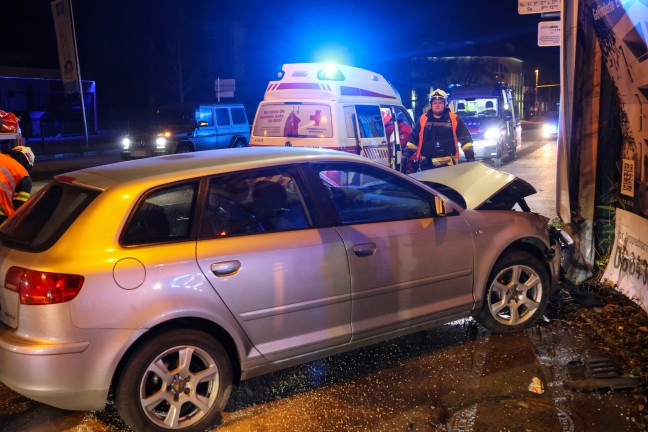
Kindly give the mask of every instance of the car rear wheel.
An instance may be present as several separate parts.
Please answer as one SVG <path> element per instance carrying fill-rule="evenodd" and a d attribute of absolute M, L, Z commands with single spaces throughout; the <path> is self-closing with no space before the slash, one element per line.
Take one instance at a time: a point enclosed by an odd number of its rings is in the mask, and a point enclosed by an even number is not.
<path fill-rule="evenodd" d="M 500 258 L 491 273 L 481 311 L 477 318 L 486 328 L 498 333 L 508 333 L 518 331 L 530 327 L 541 318 L 545 311 L 550 293 L 550 283 L 547 271 L 539 259 L 525 251 L 513 251 Z"/>
<path fill-rule="evenodd" d="M 196 330 L 182 329 L 162 333 L 149 340 L 133 353 L 124 368 L 115 391 L 116 406 L 119 414 L 133 430 L 166 431 L 172 430 L 188 432 L 209 430 L 220 418 L 220 414 L 230 395 L 232 383 L 232 372 L 228 356 L 221 344 L 209 334 Z"/>
<path fill-rule="evenodd" d="M 231 147 L 234 148 L 243 148 L 248 146 L 245 140 L 240 138 L 233 143 Z"/>

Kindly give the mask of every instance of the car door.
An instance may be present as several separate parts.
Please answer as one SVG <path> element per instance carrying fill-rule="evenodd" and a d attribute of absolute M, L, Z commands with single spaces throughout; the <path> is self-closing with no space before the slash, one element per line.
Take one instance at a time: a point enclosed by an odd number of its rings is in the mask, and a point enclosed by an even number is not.
<path fill-rule="evenodd" d="M 345 249 L 335 228 L 315 228 L 311 200 L 295 168 L 284 168 L 234 173 L 210 178 L 206 199 L 204 220 L 197 248 L 197 262 L 215 290 L 233 314 L 257 349 L 272 362 L 349 342 L 351 337 L 350 310 L 350 281 Z"/>
<path fill-rule="evenodd" d="M 389 154 L 381 110 L 378 105 L 346 105 L 343 109 L 345 119 L 347 134 L 347 148 L 356 148 L 356 152 L 361 155 L 384 165 L 389 165 Z"/>
<path fill-rule="evenodd" d="M 194 133 L 193 142 L 196 151 L 211 149 L 215 148 L 217 141 L 217 136 L 216 134 L 217 130 L 214 124 L 214 118 L 212 108 L 201 106 L 196 109 L 196 129 Z"/>
<path fill-rule="evenodd" d="M 411 182 L 388 170 L 367 164 L 327 163 L 313 165 L 339 219 L 336 229 L 342 238 L 348 259 L 351 278 L 353 340 L 402 328 L 469 311 L 473 304 L 473 247 L 469 228 L 462 215 L 436 216 L 433 195 L 415 183 Z"/>
<path fill-rule="evenodd" d="M 227 107 L 219 107 L 214 109 L 214 116 L 216 124 L 217 142 L 217 148 L 226 148 L 230 146 L 230 144 L 233 132 L 231 120 L 229 110 Z"/>

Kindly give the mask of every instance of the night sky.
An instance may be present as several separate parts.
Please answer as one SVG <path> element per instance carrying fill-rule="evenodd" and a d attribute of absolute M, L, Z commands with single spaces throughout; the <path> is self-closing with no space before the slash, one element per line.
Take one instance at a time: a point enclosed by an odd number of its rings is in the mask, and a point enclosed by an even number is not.
<path fill-rule="evenodd" d="M 99 104 L 103 112 L 118 117 L 120 113 L 165 102 L 174 97 L 163 79 L 177 45 L 184 61 L 196 66 L 192 70 L 201 77 L 195 85 L 196 91 L 213 95 L 213 83 L 216 76 L 227 78 L 236 71 L 245 71 L 246 81 L 237 83 L 237 95 L 256 102 L 261 99 L 267 82 L 281 64 L 290 62 L 333 61 L 373 70 L 389 79 L 408 66 L 408 59 L 413 56 L 460 55 L 467 46 L 485 55 L 506 55 L 524 59 L 530 70 L 541 69 L 541 81 L 558 82 L 558 47 L 537 47 L 537 25 L 540 15 L 517 15 L 517 0 L 439 2 L 414 0 L 397 2 L 354 0 L 261 2 L 250 0 L 188 0 L 182 1 L 148 0 L 73 0 L 73 7 L 82 77 L 96 80 Z M 57 48 L 49 0 L 15 0 L 3 5 L 3 35 L 0 53 L 0 65 L 58 69 Z M 232 54 L 217 48 L 220 39 L 218 26 L 231 26 L 235 23 L 245 35 L 245 49 L 240 50 L 232 60 Z M 215 23 L 211 41 L 205 39 L 201 29 L 211 22 Z M 514 51 L 496 52 L 507 44 L 516 46 Z"/>

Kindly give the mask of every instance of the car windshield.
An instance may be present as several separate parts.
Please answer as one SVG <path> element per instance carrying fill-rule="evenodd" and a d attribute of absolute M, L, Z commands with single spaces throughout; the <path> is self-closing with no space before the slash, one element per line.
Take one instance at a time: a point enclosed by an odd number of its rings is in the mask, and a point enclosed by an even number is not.
<path fill-rule="evenodd" d="M 491 98 L 476 98 L 456 99 L 452 101 L 453 108 L 454 112 L 458 114 L 462 117 L 498 117 L 498 109 L 497 98 L 493 97 Z"/>
<path fill-rule="evenodd" d="M 195 109 L 183 108 L 159 108 L 156 112 L 154 121 L 155 125 L 164 126 L 178 125 L 185 126 L 193 126 L 196 122 L 196 114 Z"/>
<path fill-rule="evenodd" d="M 85 208 L 99 195 L 98 191 L 86 189 L 64 183 L 53 181 L 30 199 L 13 217 L 8 219 L 0 230 L 0 238 L 4 245 L 21 250 L 36 252 L 46 250 L 56 242 Z"/>

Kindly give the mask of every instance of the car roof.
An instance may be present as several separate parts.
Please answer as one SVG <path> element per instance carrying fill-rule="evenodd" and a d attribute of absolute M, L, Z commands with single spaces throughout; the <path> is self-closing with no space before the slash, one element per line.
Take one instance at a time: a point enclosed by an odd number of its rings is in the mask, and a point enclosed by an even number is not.
<path fill-rule="evenodd" d="M 269 146 L 214 150 L 169 155 L 128 161 L 87 168 L 55 176 L 57 180 L 86 186 L 102 190 L 120 184 L 135 182 L 156 183 L 154 182 L 167 183 L 184 179 L 238 170 L 265 167 L 310 160 L 361 161 L 371 163 L 368 159 L 341 151 L 310 148 L 278 147 Z"/>

